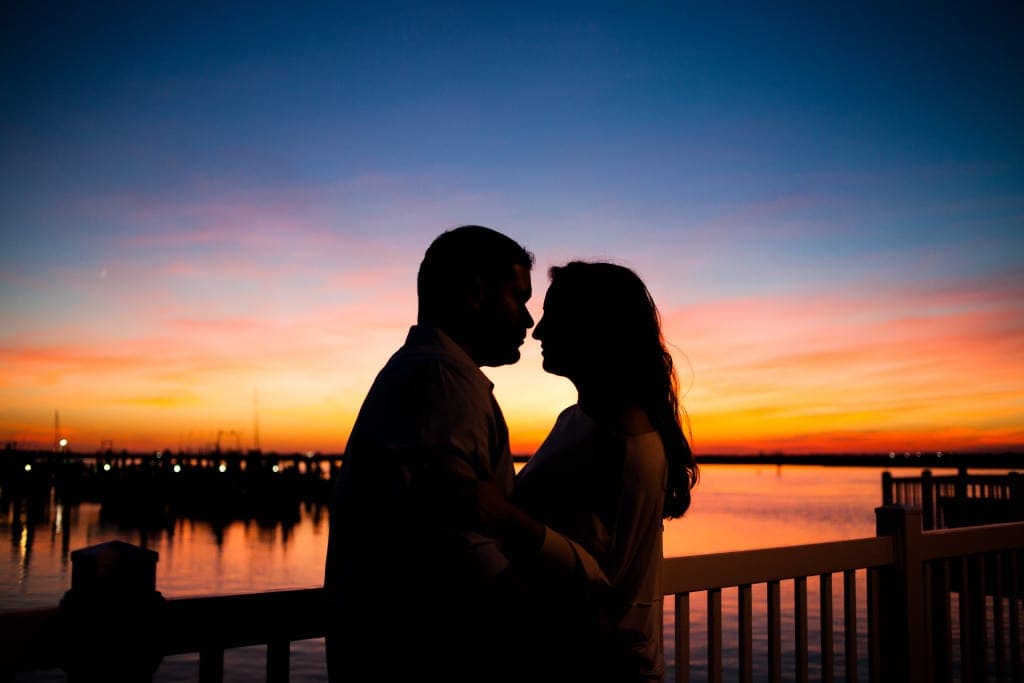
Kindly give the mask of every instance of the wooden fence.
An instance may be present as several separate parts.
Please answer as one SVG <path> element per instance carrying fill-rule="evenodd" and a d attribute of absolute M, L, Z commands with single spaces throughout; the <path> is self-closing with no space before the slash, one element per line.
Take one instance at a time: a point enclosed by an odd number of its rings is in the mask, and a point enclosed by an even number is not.
<path fill-rule="evenodd" d="M 894 505 L 876 509 L 878 536 L 866 539 L 668 559 L 665 566 L 665 595 L 675 603 L 675 681 L 690 681 L 690 603 L 693 593 L 707 593 L 707 679 L 714 683 L 723 681 L 721 590 L 732 587 L 738 590 L 739 681 L 754 681 L 752 661 L 755 645 L 768 648 L 768 681 L 782 681 L 780 583 L 793 582 L 794 680 L 808 681 L 809 633 L 807 594 L 807 578 L 817 577 L 820 598 L 819 617 L 821 681 L 833 681 L 833 574 L 841 574 L 843 587 L 844 679 L 859 681 L 858 634 L 867 635 L 867 680 L 900 683 L 922 683 L 954 681 L 1022 680 L 1020 619 L 1024 537 L 1024 522 L 928 532 L 922 531 L 920 510 Z M 752 637 L 752 586 L 767 584 L 767 643 L 755 643 Z M 867 624 L 857 624 L 857 571 L 866 571 Z"/>
<path fill-rule="evenodd" d="M 969 474 L 966 468 L 960 467 L 955 475 L 936 476 L 929 470 L 923 470 L 920 476 L 893 477 L 888 471 L 882 473 L 882 504 L 903 504 L 921 509 L 923 526 L 926 530 L 1024 520 L 1024 477 L 1018 471 L 1004 474 Z"/>
<path fill-rule="evenodd" d="M 858 681 L 860 661 L 866 661 L 869 681 L 909 683 L 1022 680 L 1021 631 L 1024 522 L 923 532 L 920 511 L 900 504 L 876 508 L 877 536 L 847 541 L 673 558 L 664 561 L 664 592 L 674 610 L 674 645 L 666 655 L 673 661 L 674 681 L 686 682 L 691 676 L 690 638 L 701 624 L 691 624 L 691 596 L 706 594 L 707 680 L 718 683 L 724 680 L 722 590 L 738 591 L 738 675 L 741 682 L 754 681 L 753 654 L 766 647 L 769 681 L 782 681 L 781 584 L 793 582 L 795 681 L 809 680 L 808 578 L 816 577 L 820 596 L 818 629 L 822 681 L 833 681 L 834 657 L 841 650 L 845 681 Z M 0 613 L 0 673 L 10 681 L 18 671 L 63 668 L 70 680 L 149 680 L 164 655 L 199 653 L 200 682 L 223 680 L 225 649 L 267 644 L 266 680 L 288 681 L 290 642 L 324 636 L 325 628 L 320 588 L 230 596 L 163 599 L 155 589 L 155 552 L 114 541 L 72 552 L 72 587 L 58 607 Z M 753 638 L 753 586 L 766 585 L 767 641 Z M 833 636 L 833 575 L 842 576 L 844 642 L 836 649 Z M 857 572 L 866 572 L 867 624 L 857 620 Z M 867 653 L 858 653 L 859 636 L 866 636 Z"/>

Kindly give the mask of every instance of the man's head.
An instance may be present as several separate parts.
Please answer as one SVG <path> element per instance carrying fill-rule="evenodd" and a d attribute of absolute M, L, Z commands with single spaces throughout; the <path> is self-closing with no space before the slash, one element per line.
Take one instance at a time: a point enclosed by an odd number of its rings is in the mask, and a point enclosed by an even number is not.
<path fill-rule="evenodd" d="M 520 357 L 519 349 L 533 321 L 525 305 L 532 293 L 530 274 L 534 259 L 532 254 L 506 235 L 486 227 L 467 225 L 447 231 L 438 236 L 428 248 L 419 269 L 417 284 L 419 302 L 418 323 L 440 328 L 462 346 L 479 366 L 494 366 L 515 363 Z"/>

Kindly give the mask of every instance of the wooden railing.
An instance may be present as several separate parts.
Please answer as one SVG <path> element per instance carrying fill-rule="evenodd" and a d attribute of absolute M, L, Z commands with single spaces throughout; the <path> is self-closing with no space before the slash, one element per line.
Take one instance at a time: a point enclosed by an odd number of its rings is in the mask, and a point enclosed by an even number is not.
<path fill-rule="evenodd" d="M 755 681 L 754 653 L 766 648 L 768 665 L 763 680 L 782 681 L 782 584 L 793 583 L 793 677 L 799 682 L 809 679 L 810 634 L 816 632 L 821 681 L 833 681 L 836 656 L 842 656 L 845 681 L 857 681 L 864 660 L 870 681 L 908 683 L 1001 680 L 1022 681 L 1021 630 L 1024 523 L 923 532 L 920 510 L 894 505 L 877 508 L 877 537 L 836 542 L 685 557 L 667 558 L 664 567 L 664 593 L 673 612 L 674 643 L 667 653 L 675 681 L 689 681 L 692 667 L 690 643 L 699 626 L 691 623 L 691 595 L 706 593 L 707 681 L 724 681 L 722 590 L 737 591 L 737 656 L 735 667 L 740 681 Z M 185 653 L 199 654 L 200 681 L 222 681 L 225 649 L 267 644 L 267 681 L 288 681 L 290 642 L 324 636 L 326 627 L 319 588 L 231 596 L 163 599 L 153 589 L 155 552 L 115 542 L 73 552 L 72 587 L 59 607 L 0 613 L 0 672 L 10 680 L 17 671 L 63 668 L 71 681 L 90 680 L 135 666 L 134 680 L 148 680 L 163 656 Z M 753 638 L 754 586 L 765 586 L 767 639 Z M 843 643 L 834 647 L 833 575 L 841 576 Z M 808 578 L 818 586 L 818 624 L 808 623 Z M 866 574 L 867 624 L 858 619 L 858 574 Z M 867 653 L 858 652 L 858 641 L 866 639 Z M 116 648 L 104 650 L 98 638 Z M 135 589 L 130 599 L 122 589 Z"/>
<path fill-rule="evenodd" d="M 767 649 L 768 670 L 756 680 L 781 681 L 783 676 L 780 583 L 793 583 L 793 680 L 807 682 L 809 653 L 808 578 L 816 578 L 819 595 L 818 624 L 821 681 L 834 681 L 833 574 L 842 576 L 844 681 L 857 681 L 860 674 L 859 635 L 867 640 L 866 660 L 869 681 L 908 683 L 987 680 L 1022 680 L 1020 619 L 1024 562 L 1024 522 L 928 532 L 922 532 L 920 510 L 893 505 L 876 509 L 878 537 L 829 543 L 666 559 L 664 581 L 665 596 L 674 600 L 674 681 L 690 681 L 691 595 L 706 593 L 707 680 L 714 683 L 724 680 L 722 589 L 737 589 L 738 680 L 755 681 L 752 661 L 756 645 Z M 753 615 L 752 586 L 766 584 L 767 642 L 755 643 L 752 634 Z M 861 629 L 857 613 L 858 572 L 866 574 L 866 628 Z"/>
<path fill-rule="evenodd" d="M 922 509 L 922 522 L 926 530 L 991 523 L 1024 520 L 1024 476 L 1017 471 L 1004 474 L 969 474 L 966 468 L 960 467 L 955 475 L 935 475 L 927 468 L 918 476 L 895 477 L 887 471 L 882 473 L 882 505 L 901 504 Z"/>
<path fill-rule="evenodd" d="M 666 559 L 664 576 L 665 596 L 674 599 L 674 646 L 675 680 L 680 683 L 690 682 L 691 595 L 706 592 L 707 604 L 706 632 L 708 680 L 715 682 L 723 680 L 723 618 L 721 601 L 723 589 L 736 588 L 738 593 L 738 672 L 740 681 L 752 681 L 754 675 L 753 586 L 764 583 L 766 588 L 767 642 L 761 643 L 768 652 L 768 680 L 782 680 L 781 583 L 792 581 L 794 596 L 795 675 L 797 680 L 808 680 L 808 648 L 807 577 L 818 577 L 820 600 L 820 648 L 823 672 L 832 672 L 834 656 L 832 576 L 841 572 L 843 584 L 843 619 L 845 638 L 845 680 L 858 681 L 857 624 L 857 571 L 893 565 L 894 538 L 884 536 L 857 540 Z M 875 642 L 871 660 L 874 669 L 878 669 L 878 650 Z M 875 592 L 875 573 L 869 573 L 869 591 Z"/>

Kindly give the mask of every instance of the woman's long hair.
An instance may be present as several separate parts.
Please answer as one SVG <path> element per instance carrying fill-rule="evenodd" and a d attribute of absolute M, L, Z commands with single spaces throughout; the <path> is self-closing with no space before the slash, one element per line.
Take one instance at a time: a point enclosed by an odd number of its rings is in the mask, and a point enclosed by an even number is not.
<path fill-rule="evenodd" d="M 663 517 L 674 518 L 682 516 L 691 504 L 690 491 L 699 479 L 698 467 L 683 428 L 686 413 L 680 403 L 678 379 L 673 360 L 662 335 L 660 313 L 646 285 L 634 271 L 615 263 L 574 261 L 550 269 L 551 286 L 569 295 L 574 304 L 573 318 L 590 330 L 602 349 L 602 375 L 614 386 L 624 400 L 637 402 L 646 413 L 661 437 L 668 462 L 668 478 Z"/>

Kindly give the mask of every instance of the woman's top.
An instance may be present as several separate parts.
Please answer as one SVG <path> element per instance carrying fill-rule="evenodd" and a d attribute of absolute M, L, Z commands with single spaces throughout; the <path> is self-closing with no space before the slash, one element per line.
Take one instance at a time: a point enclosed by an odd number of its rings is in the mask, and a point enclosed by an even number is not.
<path fill-rule="evenodd" d="M 667 463 L 661 437 L 656 431 L 627 436 L 603 427 L 574 405 L 562 411 L 546 440 L 516 476 L 515 499 L 522 508 L 556 531 L 575 540 L 596 559 L 612 587 L 609 615 L 619 636 L 616 642 L 628 642 L 632 661 L 636 663 L 635 678 L 661 680 L 664 675 L 662 635 L 662 605 L 661 572 L 663 552 L 663 505 L 667 480 Z"/>

